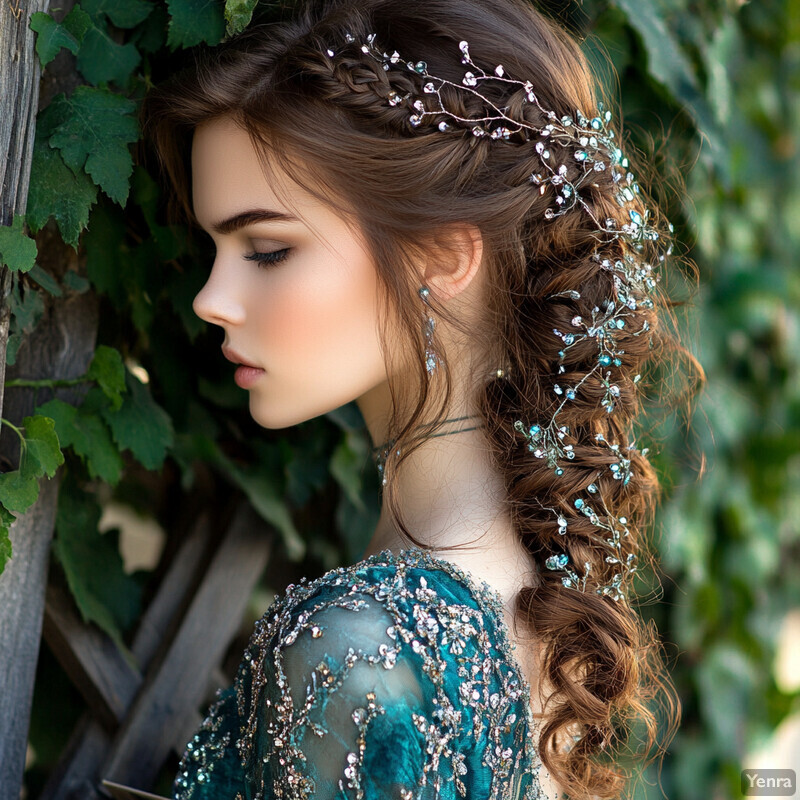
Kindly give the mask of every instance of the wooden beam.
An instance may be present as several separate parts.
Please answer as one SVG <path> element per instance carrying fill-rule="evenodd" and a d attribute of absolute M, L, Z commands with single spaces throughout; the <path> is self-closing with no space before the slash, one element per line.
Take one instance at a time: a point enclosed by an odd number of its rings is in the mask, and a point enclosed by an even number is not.
<path fill-rule="evenodd" d="M 141 620 L 131 649 L 142 671 L 136 678 L 138 690 L 144 680 L 142 676 L 158 653 L 166 648 L 165 640 L 179 622 L 178 618 L 189 604 L 187 595 L 191 595 L 202 576 L 202 571 L 211 539 L 211 522 L 207 510 L 198 518 L 181 543 L 162 579 L 158 589 Z M 75 728 L 57 766 L 49 778 L 39 800 L 71 800 L 78 797 L 82 800 L 99 800 L 100 796 L 95 788 L 100 778 L 99 769 L 107 757 L 113 740 L 112 736 L 88 711 Z M 188 714 L 186 719 L 196 726 L 201 722 L 201 715 L 195 710 L 194 714 Z M 45 635 L 51 649 L 54 645 L 47 636 L 50 625 L 45 625 Z M 177 749 L 186 743 L 176 739 L 172 746 Z M 57 658 L 61 660 L 58 649 L 54 649 Z"/>
<path fill-rule="evenodd" d="M 109 732 L 114 732 L 123 720 L 126 712 L 143 681 L 141 672 L 127 661 L 112 640 L 98 626 L 85 624 L 81 618 L 71 596 L 62 588 L 50 585 L 46 594 L 46 609 L 43 634 L 49 646 L 72 682 L 84 697 L 92 714 Z"/>
<path fill-rule="evenodd" d="M 151 785 L 177 737 L 188 734 L 185 715 L 204 701 L 209 672 L 219 664 L 234 632 L 239 626 L 252 590 L 267 563 L 272 538 L 269 526 L 257 516 L 248 504 L 240 508 L 217 551 L 169 650 L 152 679 L 141 691 L 101 773 L 103 778 L 138 787 Z"/>

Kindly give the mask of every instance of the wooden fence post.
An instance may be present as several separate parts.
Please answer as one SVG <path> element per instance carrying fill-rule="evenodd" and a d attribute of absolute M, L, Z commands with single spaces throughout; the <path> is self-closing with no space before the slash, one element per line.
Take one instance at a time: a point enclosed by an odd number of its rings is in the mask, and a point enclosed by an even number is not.
<path fill-rule="evenodd" d="M 19 800 L 25 761 L 33 686 L 41 634 L 50 544 L 54 524 L 59 482 L 58 476 L 50 481 L 43 479 L 39 499 L 10 529 L 14 553 L 0 580 L 0 718 L 3 722 L 0 737 L 0 800 Z M 26 208 L 36 115 L 39 106 L 40 66 L 34 49 L 35 37 L 28 24 L 33 13 L 48 10 L 49 0 L 6 0 L 0 6 L 0 222 L 7 224 Z M 94 348 L 97 324 L 96 296 L 91 292 L 56 299 L 45 297 L 45 312 L 37 329 L 20 347 L 16 365 L 8 369 L 9 377 L 54 378 L 76 377 L 86 370 Z M 63 244 L 50 222 L 37 237 L 40 267 L 59 275 L 76 259 L 75 252 Z M 16 422 L 32 412 L 35 403 L 48 399 L 41 392 L 37 399 L 31 390 L 17 388 L 0 401 L 2 416 Z M 7 299 L 11 283 L 9 271 L 3 268 L 0 283 L 0 376 L 5 384 L 9 309 Z M 0 437 L 0 452 L 4 469 L 15 468 L 18 450 L 16 437 Z M 60 62 L 67 70 L 56 73 L 51 90 L 77 81 L 73 60 Z M 62 3 L 60 16 L 68 11 L 71 2 Z M 67 401 L 69 395 L 58 392 Z"/>

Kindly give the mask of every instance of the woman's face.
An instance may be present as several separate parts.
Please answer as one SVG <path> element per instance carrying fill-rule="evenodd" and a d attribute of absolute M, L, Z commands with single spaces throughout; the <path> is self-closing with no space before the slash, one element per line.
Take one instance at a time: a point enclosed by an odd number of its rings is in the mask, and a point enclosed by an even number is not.
<path fill-rule="evenodd" d="M 216 244 L 216 256 L 208 280 L 194 300 L 193 309 L 200 318 L 224 330 L 223 353 L 231 360 L 254 368 L 238 367 L 235 381 L 250 392 L 250 412 L 263 427 L 281 429 L 318 416 L 358 398 L 387 380 L 386 369 L 378 338 L 377 278 L 372 260 L 351 228 L 330 210 L 285 177 L 281 185 L 291 201 L 292 209 L 281 203 L 266 178 L 248 135 L 229 118 L 207 122 L 196 129 L 192 151 L 193 206 L 197 219 Z"/>

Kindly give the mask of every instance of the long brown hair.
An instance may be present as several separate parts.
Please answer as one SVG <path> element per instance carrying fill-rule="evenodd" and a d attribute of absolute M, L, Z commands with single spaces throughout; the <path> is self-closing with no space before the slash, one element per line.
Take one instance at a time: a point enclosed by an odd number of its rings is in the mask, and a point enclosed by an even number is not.
<path fill-rule="evenodd" d="M 592 220 L 579 210 L 545 221 L 542 211 L 552 205 L 552 190 L 540 195 L 527 179 L 541 162 L 533 149 L 470 135 L 439 132 L 436 121 L 409 128 L 407 108 L 386 102 L 390 91 L 419 93 L 411 73 L 388 71 L 357 49 L 332 61 L 325 51 L 344 42 L 347 31 L 363 42 L 371 32 L 382 50 L 426 62 L 431 73 L 459 83 L 464 74 L 458 43 L 467 39 L 474 62 L 492 67 L 503 63 L 508 76 L 531 81 L 542 106 L 559 114 L 597 114 L 599 90 L 584 56 L 570 35 L 523 0 L 325 0 L 309 3 L 291 21 L 255 26 L 203 56 L 190 70 L 154 90 L 145 101 L 144 125 L 180 203 L 191 217 L 188 156 L 193 128 L 204 122 L 227 115 L 243 126 L 268 164 L 267 153 L 305 190 L 357 224 L 374 259 L 385 306 L 395 314 L 414 350 L 413 381 L 403 369 L 403 382 L 389 378 L 394 407 L 387 435 L 397 441 L 385 463 L 387 505 L 407 539 L 424 548 L 404 525 L 390 476 L 418 446 L 411 433 L 423 418 L 443 423 L 453 388 L 446 353 L 433 335 L 442 366 L 434 382 L 427 376 L 416 265 L 431 245 L 442 246 L 448 226 L 468 222 L 481 230 L 489 273 L 483 329 L 470 331 L 431 296 L 434 313 L 467 335 L 495 343 L 498 362 L 511 368 L 503 378 L 476 378 L 475 392 L 494 464 L 504 478 L 510 515 L 520 540 L 542 567 L 537 584 L 519 591 L 516 612 L 541 649 L 541 685 L 548 688 L 538 750 L 547 768 L 572 798 L 616 797 L 626 788 L 631 773 L 613 760 L 638 722 L 646 734 L 641 760 L 649 756 L 657 739 L 662 752 L 678 724 L 679 704 L 663 663 L 656 633 L 626 601 L 564 587 L 558 574 L 543 568 L 547 556 L 564 551 L 576 565 L 590 562 L 597 585 L 609 582 L 615 569 L 595 540 L 596 528 L 569 500 L 594 481 L 611 513 L 629 518 L 625 552 L 646 553 L 644 537 L 659 489 L 657 475 L 641 450 L 631 450 L 632 480 L 614 481 L 608 468 L 616 457 L 594 437 L 601 432 L 609 442 L 629 443 L 647 381 L 633 379 L 667 352 L 686 354 L 660 319 L 671 304 L 663 297 L 654 308 L 639 307 L 631 324 L 616 337 L 624 356 L 614 378 L 621 391 L 613 415 L 600 404 L 605 390 L 598 376 L 591 376 L 560 417 L 570 428 L 576 455 L 559 476 L 525 447 L 513 421 L 549 419 L 555 408 L 554 383 L 576 384 L 594 365 L 598 353 L 590 341 L 569 350 L 558 375 L 561 342 L 552 329 L 569 330 L 573 316 L 591 317 L 592 308 L 614 294 L 613 275 L 591 256 L 598 250 Z M 600 173 L 586 194 L 598 218 L 626 223 L 609 173 Z M 541 124 L 541 113 L 517 93 L 496 99 L 515 117 Z M 484 115 L 479 100 L 443 91 L 448 108 L 467 118 Z M 561 535 L 550 508 L 569 518 L 568 533 Z M 633 335 L 646 322 L 652 338 Z M 619 257 L 618 245 L 608 244 L 606 256 Z M 556 744 L 566 737 L 573 742 L 569 750 Z M 654 698 L 667 721 L 659 720 Z M 427 405 L 438 397 L 433 415 Z"/>

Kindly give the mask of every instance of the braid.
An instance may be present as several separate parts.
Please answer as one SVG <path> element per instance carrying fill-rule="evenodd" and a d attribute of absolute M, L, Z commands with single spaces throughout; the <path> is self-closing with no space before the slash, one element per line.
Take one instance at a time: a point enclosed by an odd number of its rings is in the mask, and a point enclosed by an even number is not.
<path fill-rule="evenodd" d="M 470 330 L 438 303 L 435 312 L 471 340 L 495 343 L 510 367 L 505 376 L 479 385 L 476 394 L 493 463 L 504 479 L 507 504 L 516 534 L 540 567 L 535 584 L 518 592 L 516 614 L 539 644 L 546 722 L 540 730 L 539 751 L 547 768 L 573 799 L 618 797 L 630 775 L 608 759 L 624 741 L 628 720 L 644 723 L 648 753 L 656 738 L 656 718 L 648 703 L 653 696 L 665 699 L 672 732 L 677 722 L 675 694 L 661 662 L 655 631 L 644 625 L 624 594 L 613 594 L 622 563 L 642 563 L 647 557 L 643 539 L 658 491 L 656 473 L 632 438 L 646 382 L 640 375 L 667 352 L 686 353 L 659 324 L 660 296 L 631 306 L 617 264 L 626 264 L 629 244 L 618 238 L 598 239 L 596 219 L 619 231 L 628 222 L 611 169 L 594 173 L 580 188 L 584 209 L 549 218 L 546 212 L 559 202 L 555 182 L 542 181 L 542 159 L 514 133 L 506 143 L 468 134 L 443 114 L 428 113 L 412 126 L 407 104 L 391 102 L 397 96 L 420 96 L 420 79 L 411 71 L 387 70 L 355 46 L 328 54 L 350 31 L 360 43 L 374 30 L 384 47 L 390 42 L 406 57 L 430 60 L 432 73 L 458 82 L 465 72 L 452 54 L 462 37 L 475 43 L 477 59 L 536 80 L 536 96 L 559 117 L 578 109 L 599 112 L 591 72 L 575 41 L 522 0 L 433 0 L 410 4 L 397 0 L 340 0 L 319 13 L 309 8 L 297 23 L 252 30 L 217 49 L 187 82 L 147 101 L 152 136 L 180 197 L 187 198 L 186 141 L 175 135 L 218 115 L 231 114 L 268 149 L 299 185 L 334 208 L 355 217 L 369 247 L 381 285 L 397 313 L 399 332 L 416 347 L 419 381 L 389 379 L 394 411 L 387 433 L 396 444 L 384 465 L 387 475 L 414 452 L 413 430 L 430 396 L 415 280 L 420 255 L 447 225 L 474 222 L 484 238 L 488 271 L 484 330 Z M 565 345 L 567 335 L 587 329 L 608 302 L 628 306 L 623 326 L 603 327 L 602 335 L 613 338 L 615 359 L 598 358 L 597 330 Z M 525 425 L 556 419 L 565 431 L 555 464 L 526 447 Z M 543 112 L 517 89 L 487 86 L 486 98 L 516 118 L 541 126 Z M 575 142 L 551 141 L 551 162 L 567 182 L 581 178 Z M 479 118 L 487 112 L 476 96 L 442 87 L 448 109 L 461 118 Z M 399 530 L 419 545 L 404 523 L 390 481 L 385 496 Z M 448 386 L 438 421 L 446 416 L 452 377 L 445 353 L 433 336 Z M 608 539 L 615 518 L 626 522 L 612 554 Z M 643 241 L 636 258 L 656 257 L 655 244 Z M 571 565 L 572 574 L 549 566 L 562 557 Z M 399 420 L 409 406 L 412 418 Z"/>
<path fill-rule="evenodd" d="M 571 331 L 577 318 L 591 319 L 596 303 L 615 294 L 611 273 L 600 265 L 602 257 L 617 258 L 617 252 L 587 254 L 585 236 L 573 217 L 554 220 L 547 236 L 531 237 L 524 289 L 507 286 L 508 295 L 518 298 L 516 313 L 507 315 L 504 337 L 512 366 L 508 380 L 489 383 L 481 400 L 497 465 L 504 475 L 509 506 L 518 534 L 540 565 L 556 553 L 565 553 L 574 565 L 591 565 L 588 590 L 580 593 L 564 586 L 559 571 L 542 569 L 539 585 L 521 590 L 516 605 L 546 649 L 541 671 L 552 688 L 553 700 L 541 738 L 542 757 L 554 774 L 561 775 L 570 795 L 591 791 L 603 797 L 620 791 L 623 779 L 611 769 L 599 769 L 588 757 L 611 747 L 616 737 L 615 716 L 622 709 L 635 710 L 653 735 L 656 719 L 636 696 L 640 680 L 639 660 L 646 648 L 646 637 L 632 608 L 591 593 L 592 585 L 607 585 L 620 568 L 607 560 L 609 552 L 602 530 L 570 501 L 577 494 L 593 493 L 609 516 L 624 518 L 629 534 L 620 540 L 620 557 L 637 556 L 641 548 L 636 517 L 644 518 L 657 490 L 657 479 L 644 451 L 627 447 L 638 410 L 642 383 L 636 377 L 656 351 L 658 322 L 655 308 L 638 308 L 617 337 L 616 345 L 624 354 L 612 377 L 619 390 L 613 415 L 600 405 L 608 390 L 597 370 L 597 346 L 589 339 L 564 352 L 563 343 L 552 330 Z M 579 385 L 580 389 L 560 413 L 559 422 L 569 427 L 574 458 L 564 462 L 561 476 L 523 446 L 512 419 L 549 419 L 561 402 L 553 387 Z M 630 480 L 626 483 L 613 477 L 610 467 L 620 459 L 607 443 L 616 444 L 630 463 Z M 566 754 L 554 745 L 560 731 L 578 732 L 577 742 Z M 611 203 L 598 196 L 606 215 L 620 214 Z M 637 334 L 643 327 L 653 335 L 650 340 Z M 547 253 L 534 243 L 548 243 Z"/>

